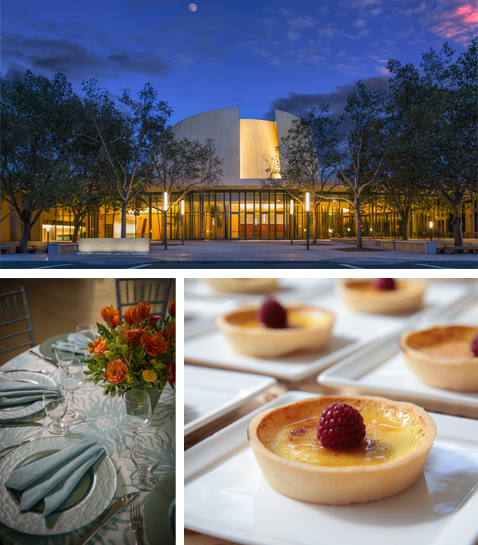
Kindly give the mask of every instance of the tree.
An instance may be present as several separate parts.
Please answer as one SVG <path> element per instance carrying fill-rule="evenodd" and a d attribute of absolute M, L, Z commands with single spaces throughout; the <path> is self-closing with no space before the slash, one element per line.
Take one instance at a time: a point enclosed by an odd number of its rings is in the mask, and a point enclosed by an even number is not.
<path fill-rule="evenodd" d="M 313 109 L 305 118 L 312 130 L 318 153 L 327 150 L 334 162 L 337 176 L 349 189 L 351 196 L 341 197 L 354 207 L 357 238 L 357 246 L 362 248 L 362 225 L 360 209 L 362 194 L 369 186 L 377 185 L 386 152 L 386 135 L 384 129 L 384 117 L 385 95 L 383 91 L 369 92 L 362 82 L 357 82 L 357 91 L 349 95 L 345 109 L 337 122 L 328 116 L 328 105 L 324 105 L 317 109 Z"/>
<path fill-rule="evenodd" d="M 167 129 L 166 124 L 172 112 L 168 104 L 157 99 L 157 93 L 149 83 L 140 91 L 137 102 L 132 99 L 129 93 L 125 91 L 120 101 L 126 112 L 121 112 L 107 94 L 98 89 L 94 79 L 83 86 L 87 96 L 86 103 L 90 117 L 96 129 L 96 140 L 101 143 L 101 149 L 105 160 L 106 172 L 116 199 L 121 203 L 121 237 L 126 238 L 126 216 L 128 207 L 152 183 L 154 176 L 154 156 L 161 137 Z"/>
<path fill-rule="evenodd" d="M 453 208 L 453 217 L 451 221 L 453 226 L 455 246 L 463 246 L 462 223 L 463 204 L 476 198 L 477 187 L 476 166 L 478 159 L 478 140 L 476 106 L 476 90 L 478 83 L 478 39 L 474 39 L 466 51 L 453 63 L 454 50 L 445 42 L 441 52 L 437 53 L 432 49 L 422 56 L 423 60 L 420 66 L 423 70 L 419 82 L 428 98 L 416 109 L 414 130 L 419 131 L 421 139 L 420 156 L 417 166 L 420 170 L 420 176 L 426 180 L 429 188 L 439 190 Z M 388 67 L 391 72 L 399 74 L 403 69 L 399 61 L 391 60 Z"/>
<path fill-rule="evenodd" d="M 169 194 L 171 199 L 170 206 L 173 206 L 179 202 L 192 190 L 202 190 L 218 185 L 222 175 L 222 164 L 223 160 L 217 157 L 214 141 L 209 138 L 203 145 L 197 140 L 189 140 L 185 138 L 179 140 L 175 138 L 174 131 L 170 128 L 162 134 L 155 147 L 152 160 L 155 174 L 153 186 Z"/>
<path fill-rule="evenodd" d="M 78 137 L 77 128 L 79 124 L 80 100 L 73 92 L 64 75 L 58 74 L 50 80 L 27 71 L 23 80 L 17 78 L 12 82 L 1 81 L 2 100 L 1 105 L 2 129 L 1 164 L 0 177 L 3 197 L 12 207 L 18 215 L 22 223 L 22 233 L 18 250 L 23 253 L 27 252 L 28 241 L 32 228 L 42 213 L 57 205 L 65 183 L 67 158 L 72 145 Z"/>
<path fill-rule="evenodd" d="M 309 123 L 306 119 L 293 120 L 291 127 L 286 136 L 282 138 L 277 149 L 278 155 L 264 157 L 268 164 L 267 170 L 269 177 L 261 182 L 263 186 L 270 189 L 277 188 L 284 188 L 292 198 L 299 200 L 297 196 L 309 191 L 312 213 L 312 222 L 313 244 L 317 244 L 317 210 L 325 195 L 331 192 L 337 183 L 327 186 L 335 171 L 335 160 L 328 147 L 321 146 L 314 139 L 314 134 Z"/>

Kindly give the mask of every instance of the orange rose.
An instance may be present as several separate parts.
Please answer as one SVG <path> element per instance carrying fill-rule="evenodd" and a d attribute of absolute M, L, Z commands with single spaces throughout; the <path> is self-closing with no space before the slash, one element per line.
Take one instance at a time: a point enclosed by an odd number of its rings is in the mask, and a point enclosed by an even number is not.
<path fill-rule="evenodd" d="M 174 339 L 175 339 L 175 322 L 171 322 L 173 323 L 168 324 L 166 331 L 166 337 L 171 340 Z"/>
<path fill-rule="evenodd" d="M 101 340 L 100 336 L 95 342 L 94 340 L 93 344 L 95 353 L 99 355 L 99 354 L 103 353 L 106 349 L 106 340 Z"/>
<path fill-rule="evenodd" d="M 113 361 L 108 364 L 104 378 L 108 381 L 113 384 L 121 383 L 123 382 L 128 371 L 128 368 L 122 359 L 118 359 Z"/>
<path fill-rule="evenodd" d="M 175 317 L 175 315 L 176 305 L 175 300 L 169 300 L 168 305 L 168 313 L 171 317 Z"/>
<path fill-rule="evenodd" d="M 138 318 L 141 319 L 146 317 L 150 314 L 151 304 L 147 303 L 148 302 L 143 301 L 136 306 L 136 310 Z"/>
<path fill-rule="evenodd" d="M 170 343 L 166 340 L 161 332 L 157 332 L 150 336 L 146 336 L 144 340 L 142 338 L 142 342 L 145 346 L 145 350 L 150 356 L 155 357 L 159 354 L 165 353 L 170 347 Z"/>
<path fill-rule="evenodd" d="M 124 334 L 128 342 L 129 343 L 134 342 L 140 338 L 140 330 L 138 329 L 132 329 L 124 331 Z M 141 330 L 141 334 L 142 334 L 144 330 Z"/>
<path fill-rule="evenodd" d="M 172 385 L 175 384 L 176 378 L 176 367 L 175 363 L 171 363 L 173 364 L 167 364 L 166 367 L 167 371 L 170 376 L 171 377 L 166 380 Z"/>
<path fill-rule="evenodd" d="M 96 350 L 96 346 L 101 342 L 101 338 L 99 335 L 98 338 L 92 343 L 93 345 L 88 348 L 88 352 L 91 353 L 95 352 Z"/>

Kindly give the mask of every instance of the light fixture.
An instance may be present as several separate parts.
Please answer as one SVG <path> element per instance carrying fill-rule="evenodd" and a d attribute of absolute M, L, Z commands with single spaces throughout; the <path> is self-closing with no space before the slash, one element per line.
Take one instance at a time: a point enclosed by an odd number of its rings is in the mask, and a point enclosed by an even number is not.
<path fill-rule="evenodd" d="M 434 228 L 433 227 L 433 221 L 430 221 L 429 224 L 430 229 Z"/>
<path fill-rule="evenodd" d="M 290 213 L 292 216 L 294 207 L 294 202 L 292 198 L 290 201 Z"/>
<path fill-rule="evenodd" d="M 309 212 L 309 192 L 307 192 L 306 195 L 306 212 Z"/>
<path fill-rule="evenodd" d="M 163 207 L 164 211 L 167 211 L 168 205 L 168 195 L 167 191 L 164 192 Z"/>
<path fill-rule="evenodd" d="M 185 202 L 183 199 L 181 202 L 181 215 L 184 215 L 185 211 Z"/>

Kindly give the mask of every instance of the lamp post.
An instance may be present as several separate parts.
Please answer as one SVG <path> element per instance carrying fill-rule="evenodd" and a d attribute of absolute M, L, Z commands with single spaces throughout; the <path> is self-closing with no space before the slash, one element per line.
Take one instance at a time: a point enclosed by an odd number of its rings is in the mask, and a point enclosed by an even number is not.
<path fill-rule="evenodd" d="M 306 195 L 306 223 L 307 241 L 307 250 L 309 250 L 309 192 L 307 192 Z"/>
<path fill-rule="evenodd" d="M 429 222 L 430 232 L 430 241 L 432 241 L 433 231 L 433 221 L 431 221 Z"/>
<path fill-rule="evenodd" d="M 293 243 L 293 213 L 294 203 L 292 198 L 290 201 L 290 240 L 291 246 Z"/>
<path fill-rule="evenodd" d="M 50 225 L 46 225 L 47 235 L 47 254 L 48 252 L 49 243 L 50 237 L 50 230 L 52 226 Z"/>
<path fill-rule="evenodd" d="M 182 241 L 182 245 L 184 245 L 184 219 L 185 205 L 184 198 L 181 202 L 181 223 Z"/>
<path fill-rule="evenodd" d="M 166 251 L 167 249 L 167 219 L 168 199 L 168 195 L 166 190 L 164 193 L 163 205 L 164 217 L 164 245 Z"/>

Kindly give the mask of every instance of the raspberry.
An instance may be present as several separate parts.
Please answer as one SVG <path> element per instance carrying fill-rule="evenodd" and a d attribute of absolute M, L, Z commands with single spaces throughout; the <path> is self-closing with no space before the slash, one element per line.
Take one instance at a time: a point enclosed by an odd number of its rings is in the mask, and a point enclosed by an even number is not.
<path fill-rule="evenodd" d="M 470 345 L 471 351 L 475 357 L 478 357 L 478 332 L 474 337 L 471 342 L 471 347 Z"/>
<path fill-rule="evenodd" d="M 287 312 L 283 306 L 273 298 L 267 298 L 259 309 L 258 312 L 258 320 L 268 328 L 287 328 Z"/>
<path fill-rule="evenodd" d="M 396 289 L 395 280 L 390 278 L 379 278 L 374 281 L 373 286 L 375 289 L 380 290 L 387 290 L 391 291 Z"/>
<path fill-rule="evenodd" d="M 365 437 L 365 427 L 362 416 L 358 410 L 345 403 L 334 403 L 323 410 L 317 428 L 317 437 L 324 447 L 335 449 L 351 449 L 359 446 Z"/>

